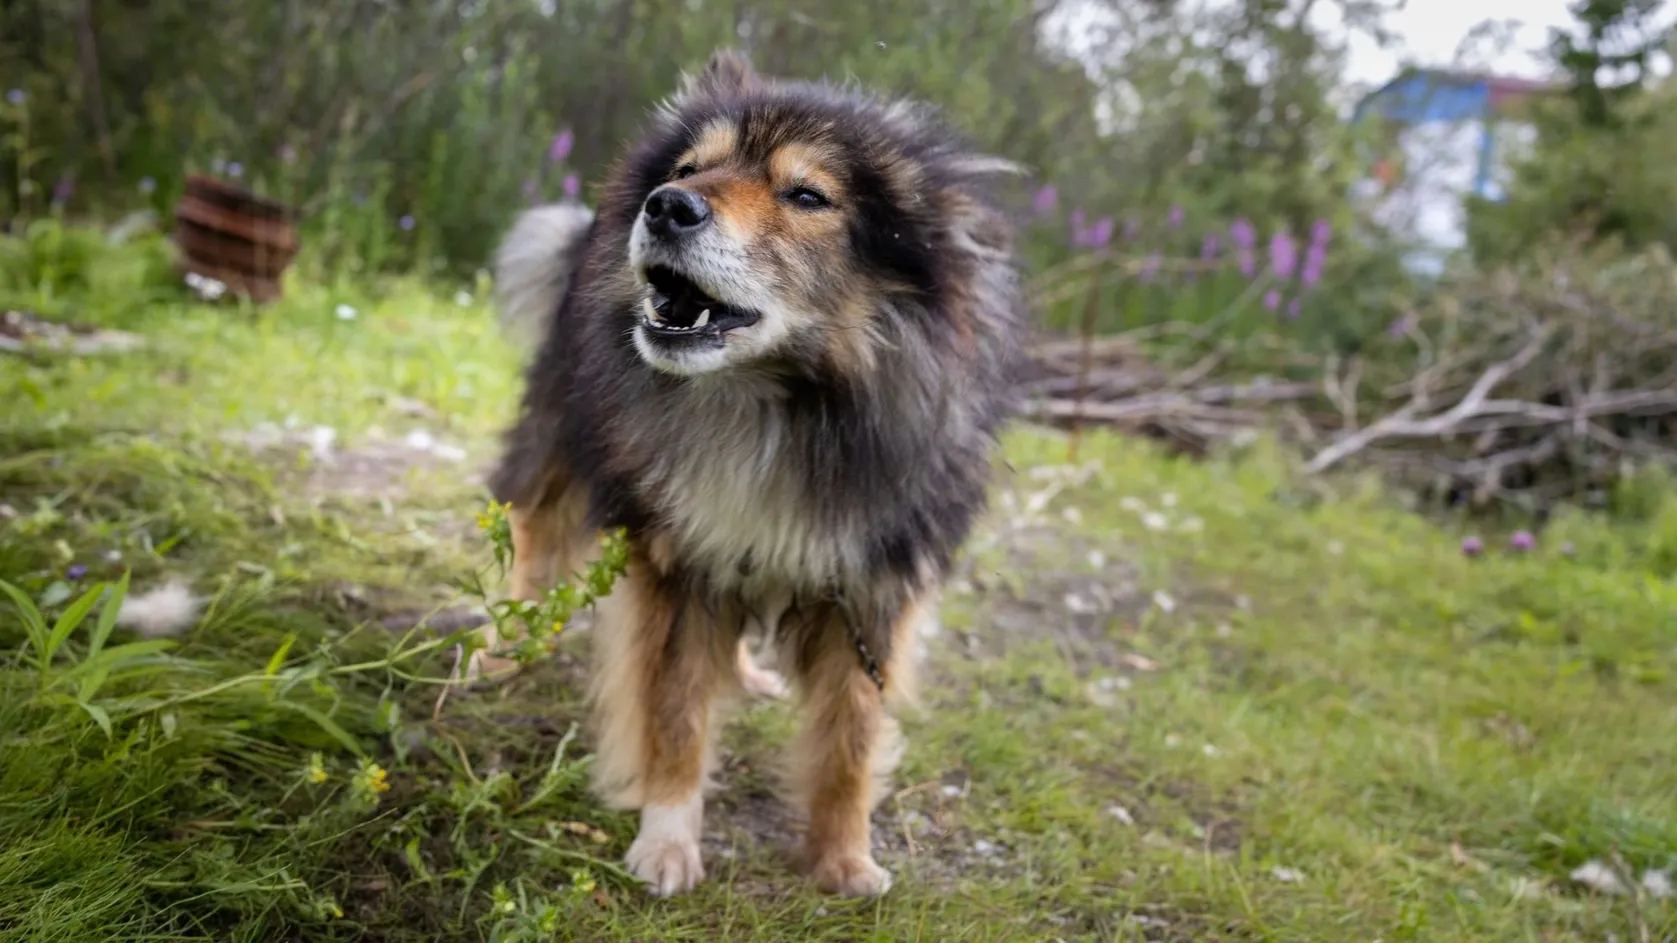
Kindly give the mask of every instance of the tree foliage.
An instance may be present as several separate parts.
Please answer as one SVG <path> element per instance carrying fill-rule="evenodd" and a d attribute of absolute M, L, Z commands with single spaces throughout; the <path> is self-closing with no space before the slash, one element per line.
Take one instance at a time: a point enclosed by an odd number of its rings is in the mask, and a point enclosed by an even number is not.
<path fill-rule="evenodd" d="M 1476 257 L 1485 262 L 1506 261 L 1528 253 L 1550 234 L 1558 231 L 1589 240 L 1617 240 L 1633 248 L 1658 243 L 1677 248 L 1677 168 L 1668 157 L 1677 146 L 1677 84 L 1649 81 L 1653 58 L 1671 44 L 1672 29 L 1658 25 L 1664 0 L 1582 0 L 1571 7 L 1577 22 L 1573 31 L 1555 31 L 1550 45 L 1551 57 L 1568 79 L 1568 94 L 1535 109 L 1536 146 L 1515 163 L 1506 199 L 1499 203 L 1476 202 L 1470 207 L 1469 238 Z"/>

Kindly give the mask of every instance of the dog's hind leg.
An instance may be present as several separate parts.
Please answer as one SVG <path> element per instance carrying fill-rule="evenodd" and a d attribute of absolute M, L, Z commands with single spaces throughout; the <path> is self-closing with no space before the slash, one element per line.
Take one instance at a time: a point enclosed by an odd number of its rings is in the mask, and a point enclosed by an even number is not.
<path fill-rule="evenodd" d="M 807 860 L 814 882 L 825 891 L 854 896 L 871 896 L 886 892 L 892 877 L 872 859 L 869 815 L 902 748 L 897 726 L 888 711 L 888 703 L 910 694 L 916 644 L 914 633 L 931 601 L 909 605 L 892 620 L 890 646 L 884 664 L 878 666 L 884 689 L 866 669 L 843 617 L 834 609 L 821 622 L 804 626 L 795 667 L 802 697 L 803 725 L 792 760 L 793 784 L 808 809 Z"/>
<path fill-rule="evenodd" d="M 717 696 L 730 686 L 738 632 L 656 572 L 646 559 L 637 555 L 610 595 L 598 603 L 594 635 L 595 667 L 593 690 L 598 742 L 594 767 L 595 787 L 612 806 L 641 810 L 640 831 L 627 853 L 626 865 L 660 897 L 690 890 L 704 875 L 699 847 L 703 810 L 703 789 L 714 761 L 713 735 L 717 724 Z"/>

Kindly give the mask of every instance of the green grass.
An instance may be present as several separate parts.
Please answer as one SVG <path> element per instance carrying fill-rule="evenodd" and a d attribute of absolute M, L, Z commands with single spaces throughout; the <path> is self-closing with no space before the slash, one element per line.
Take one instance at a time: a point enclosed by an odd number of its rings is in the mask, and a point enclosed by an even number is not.
<path fill-rule="evenodd" d="M 87 358 L 1 355 L 0 577 L 40 604 L 48 627 L 95 583 L 131 575 L 130 594 L 182 574 L 210 601 L 175 647 L 133 650 L 88 693 L 89 663 L 139 639 L 120 627 L 96 647 L 96 605 L 44 662 L 17 606 L 0 602 L 0 940 L 201 940 L 1669 940 L 1677 931 L 1673 901 L 1593 895 L 1567 880 L 1576 865 L 1601 859 L 1636 875 L 1677 862 L 1677 588 L 1671 581 L 1677 503 L 1667 486 L 1645 486 L 1636 524 L 1571 513 L 1552 523 L 1534 553 L 1462 557 L 1459 527 L 1415 517 L 1365 479 L 1308 482 L 1268 443 L 1200 464 L 1166 457 L 1140 441 L 1092 436 L 1073 463 L 1060 436 L 1022 429 L 1010 436 L 994 514 L 974 542 L 930 646 L 923 709 L 906 719 L 911 747 L 875 823 L 896 887 L 879 903 L 826 900 L 803 885 L 784 862 L 796 822 L 773 800 L 766 770 L 793 723 L 785 706 L 754 705 L 732 725 L 706 851 L 711 880 L 677 902 L 652 902 L 617 869 L 635 820 L 599 807 L 584 790 L 590 742 L 579 734 L 582 636 L 503 690 L 452 693 L 432 719 L 451 661 L 445 631 L 409 630 L 424 612 L 474 599 L 458 587 L 491 568 L 492 547 L 473 524 L 486 499 L 475 477 L 518 393 L 515 364 L 486 309 L 404 283 L 338 290 L 297 282 L 284 302 L 261 312 L 193 304 L 165 284 L 142 249 L 100 259 L 98 279 L 0 281 L 0 304 L 141 332 L 142 352 Z M 323 465 L 298 443 L 259 452 L 228 436 L 289 419 L 336 428 L 338 462 Z M 421 459 L 385 444 L 418 427 L 469 451 L 467 462 Z"/>

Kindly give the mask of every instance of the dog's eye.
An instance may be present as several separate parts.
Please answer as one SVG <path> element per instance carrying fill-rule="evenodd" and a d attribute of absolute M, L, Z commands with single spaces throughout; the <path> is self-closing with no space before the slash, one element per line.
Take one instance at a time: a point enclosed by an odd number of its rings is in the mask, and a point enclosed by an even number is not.
<path fill-rule="evenodd" d="M 692 176 L 697 172 L 697 168 L 691 164 L 684 164 L 677 168 L 673 175 L 673 179 L 681 179 Z"/>
<path fill-rule="evenodd" d="M 788 191 L 785 196 L 787 200 L 797 206 L 807 209 L 817 209 L 829 206 L 830 202 L 826 197 L 817 191 L 807 187 L 797 187 Z"/>

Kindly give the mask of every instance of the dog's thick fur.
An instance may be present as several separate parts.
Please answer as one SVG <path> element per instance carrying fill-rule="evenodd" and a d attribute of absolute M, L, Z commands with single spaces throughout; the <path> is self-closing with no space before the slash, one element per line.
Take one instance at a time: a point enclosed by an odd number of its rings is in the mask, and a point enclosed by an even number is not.
<path fill-rule="evenodd" d="M 504 316 L 512 323 L 544 322 L 521 410 L 491 489 L 513 507 L 514 594 L 534 599 L 560 574 L 581 571 L 602 527 L 626 527 L 632 546 L 630 568 L 596 611 L 594 685 L 597 789 L 615 806 L 641 809 L 641 830 L 627 864 L 663 895 L 686 890 L 702 877 L 698 838 L 721 702 L 765 682 L 741 646 L 747 627 L 761 627 L 794 680 L 804 721 L 791 768 L 809 815 L 806 851 L 815 882 L 830 892 L 880 894 L 890 882 L 870 854 L 869 812 L 895 749 L 887 704 L 909 692 L 917 625 L 934 616 L 941 579 L 984 505 L 996 434 L 1010 411 L 1010 382 L 1024 327 L 1010 228 L 985 185 L 1012 166 L 969 150 L 922 108 L 834 87 L 766 80 L 739 55 L 721 51 L 662 108 L 611 176 L 594 219 L 536 209 L 513 229 L 496 261 Z"/>

